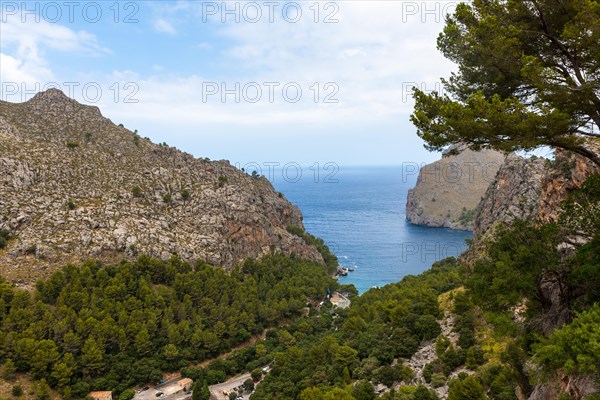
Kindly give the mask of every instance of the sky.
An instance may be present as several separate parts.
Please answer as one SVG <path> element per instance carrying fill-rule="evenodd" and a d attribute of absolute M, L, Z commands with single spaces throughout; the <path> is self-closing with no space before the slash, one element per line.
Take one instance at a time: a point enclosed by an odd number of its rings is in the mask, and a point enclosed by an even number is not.
<path fill-rule="evenodd" d="M 15 102 L 25 101 L 39 91 L 55 86 L 80 102 L 98 106 L 106 117 L 156 142 L 166 142 L 196 156 L 230 160 L 233 164 L 296 163 L 303 165 L 334 163 L 341 165 L 399 165 L 406 162 L 428 162 L 439 158 L 439 154 L 426 151 L 409 119 L 413 107 L 412 86 L 417 86 L 426 91 L 441 90 L 440 80 L 457 68 L 436 49 L 436 39 L 443 27 L 445 15 L 454 11 L 457 1 L 441 1 L 279 1 L 47 1 L 34 2 L 0 1 L 0 100 Z"/>

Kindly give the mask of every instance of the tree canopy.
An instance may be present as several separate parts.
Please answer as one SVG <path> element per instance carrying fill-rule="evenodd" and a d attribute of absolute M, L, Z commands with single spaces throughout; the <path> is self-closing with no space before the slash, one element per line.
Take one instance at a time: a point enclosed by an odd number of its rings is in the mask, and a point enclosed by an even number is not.
<path fill-rule="evenodd" d="M 492 148 L 504 151 L 530 150 L 540 146 L 550 146 L 574 151 L 600 165 L 600 156 L 588 142 L 599 142 L 600 109 L 600 3 L 592 0 L 476 0 L 457 6 L 455 13 L 447 17 L 445 28 L 438 38 L 438 49 L 449 59 L 458 64 L 459 71 L 443 82 L 444 93 L 428 93 L 415 89 L 415 109 L 411 119 L 430 150 L 439 150 L 450 144 L 462 142 L 474 149 Z"/>

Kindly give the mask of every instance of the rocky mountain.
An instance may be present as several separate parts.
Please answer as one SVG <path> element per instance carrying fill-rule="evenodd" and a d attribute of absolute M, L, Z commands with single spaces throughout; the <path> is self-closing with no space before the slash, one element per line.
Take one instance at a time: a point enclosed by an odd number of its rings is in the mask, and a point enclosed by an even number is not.
<path fill-rule="evenodd" d="M 420 170 L 416 186 L 408 192 L 406 211 L 407 218 L 411 223 L 435 227 L 446 227 L 465 230 L 473 230 L 475 211 L 479 203 L 503 162 L 505 157 L 502 153 L 491 150 L 474 151 L 461 146 L 453 146 L 444 153 L 442 159 L 430 164 L 426 165 Z"/>
<path fill-rule="evenodd" d="M 55 89 L 50 89 L 23 103 L 16 104 L 0 101 L 0 229 L 9 230 L 10 236 L 6 248 L 0 250 L 0 272 L 11 279 L 28 283 L 59 266 L 91 257 L 106 260 L 133 258 L 142 253 L 165 259 L 174 254 L 191 261 L 199 259 L 227 268 L 248 257 L 258 257 L 275 250 L 322 262 L 319 251 L 285 229 L 289 224 L 303 228 L 301 211 L 275 191 L 267 179 L 250 176 L 225 162 L 199 159 L 169 146 L 154 144 L 104 117 L 98 108 L 80 104 Z"/>

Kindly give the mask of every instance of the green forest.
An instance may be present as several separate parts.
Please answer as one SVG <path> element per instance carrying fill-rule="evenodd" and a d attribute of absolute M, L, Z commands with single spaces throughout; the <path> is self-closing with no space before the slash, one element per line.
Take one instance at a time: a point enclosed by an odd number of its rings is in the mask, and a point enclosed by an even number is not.
<path fill-rule="evenodd" d="M 436 359 L 426 365 L 422 372 L 423 380 L 434 388 L 449 384 L 448 400 L 486 399 L 517 400 L 517 386 L 526 395 L 530 394 L 534 384 L 552 379 L 560 371 L 572 374 L 589 374 L 597 381 L 600 376 L 600 314 L 598 306 L 600 287 L 600 220 L 597 210 L 600 199 L 600 176 L 593 176 L 562 205 L 561 224 L 540 225 L 518 220 L 512 224 L 501 226 L 494 237 L 486 241 L 474 266 L 462 265 L 454 259 L 442 260 L 420 276 L 408 276 L 398 283 L 371 290 L 356 299 L 349 310 L 339 314 L 331 329 L 294 343 L 280 343 L 286 350 L 275 354 L 273 370 L 258 387 L 253 399 L 292 399 L 311 400 L 344 399 L 366 400 L 376 398 L 375 385 L 382 384 L 389 388 L 398 388 L 383 395 L 382 399 L 436 399 L 437 395 L 423 386 L 415 385 L 414 372 L 405 363 L 425 341 L 435 340 Z M 572 258 L 561 257 L 559 243 L 561 238 L 580 230 L 583 225 L 595 233 L 591 241 L 577 249 Z M 559 311 L 555 310 L 539 285 L 546 280 L 559 283 L 564 299 Z M 455 344 L 441 334 L 439 322 L 445 310 L 451 312 L 455 322 L 452 330 L 459 336 Z M 515 306 L 526 304 L 521 321 L 515 320 Z M 537 366 L 536 372 L 526 371 L 524 366 L 530 358 Z"/>
<path fill-rule="evenodd" d="M 119 394 L 138 384 L 161 381 L 163 371 L 173 371 L 222 353 L 271 327 L 292 320 L 300 315 L 305 307 L 321 300 L 329 290 L 338 287 L 322 265 L 276 254 L 258 261 L 248 260 L 229 273 L 201 262 L 192 266 L 175 257 L 165 262 L 144 256 L 135 261 L 105 267 L 91 260 L 79 266 L 69 265 L 37 284 L 34 293 L 17 289 L 5 281 L 0 284 L 0 356 L 9 377 L 16 372 L 28 372 L 36 380 L 43 379 L 66 397 L 84 397 L 92 390 L 112 390 Z"/>

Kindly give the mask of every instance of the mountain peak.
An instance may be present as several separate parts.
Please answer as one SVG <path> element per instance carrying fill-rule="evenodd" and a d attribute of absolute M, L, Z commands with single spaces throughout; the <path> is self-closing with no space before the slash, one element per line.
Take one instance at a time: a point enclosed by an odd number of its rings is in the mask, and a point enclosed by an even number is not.
<path fill-rule="evenodd" d="M 77 101 L 67 96 L 64 92 L 59 89 L 55 88 L 51 88 L 47 90 L 38 93 L 32 98 L 23 104 L 36 106 L 49 107 L 66 106 L 81 105 Z"/>

